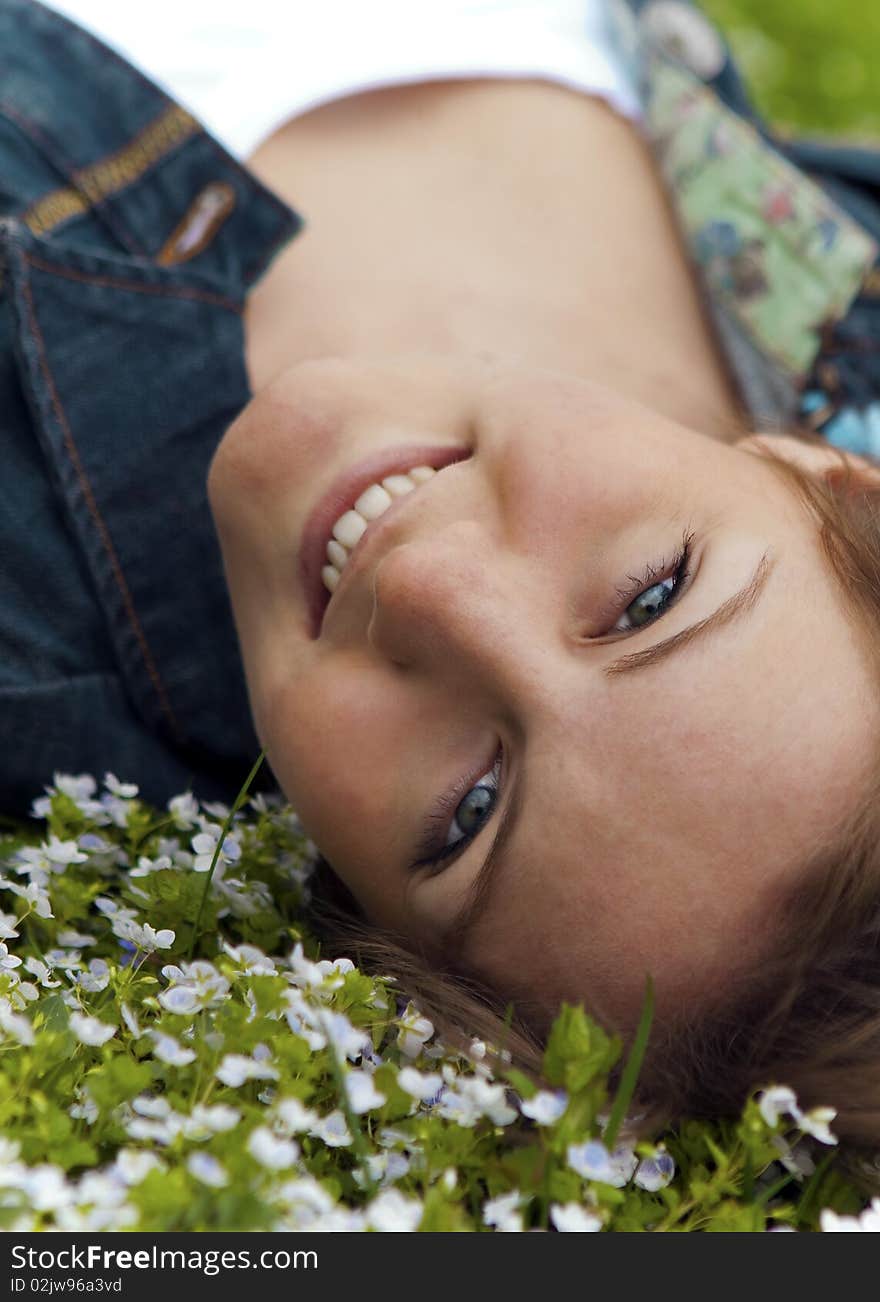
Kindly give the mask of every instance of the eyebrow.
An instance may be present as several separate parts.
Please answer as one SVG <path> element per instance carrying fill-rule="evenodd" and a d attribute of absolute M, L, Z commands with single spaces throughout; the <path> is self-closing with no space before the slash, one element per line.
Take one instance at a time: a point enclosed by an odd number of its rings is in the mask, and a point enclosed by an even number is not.
<path fill-rule="evenodd" d="M 622 656 L 605 667 L 604 674 L 611 676 L 658 664 L 680 649 L 693 646 L 712 632 L 727 627 L 753 610 L 765 589 L 777 559 L 767 551 L 762 555 L 750 580 L 737 592 L 727 599 L 711 614 L 673 635 L 642 650 Z M 524 804 L 524 773 L 522 768 L 518 774 L 492 844 L 468 891 L 465 902 L 442 932 L 440 943 L 445 954 L 452 958 L 460 953 L 469 933 L 485 909 L 493 882 L 503 862 L 503 855 L 513 836 Z"/>

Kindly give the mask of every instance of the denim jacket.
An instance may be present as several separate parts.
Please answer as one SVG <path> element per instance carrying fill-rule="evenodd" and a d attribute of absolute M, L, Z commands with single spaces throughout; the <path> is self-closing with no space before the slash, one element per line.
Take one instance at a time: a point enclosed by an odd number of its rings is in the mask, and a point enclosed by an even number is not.
<path fill-rule="evenodd" d="M 202 799 L 231 801 L 260 750 L 249 715 L 242 665 L 205 486 L 209 462 L 226 428 L 249 399 L 241 312 L 247 291 L 303 225 L 302 218 L 227 153 L 187 112 L 100 42 L 35 0 L 0 0 L 0 430 L 3 464 L 0 526 L 0 810 L 23 815 L 56 772 L 116 773 L 156 806 L 188 788 Z M 825 312 L 814 358 L 798 353 L 794 368 L 774 356 L 764 306 L 755 309 L 755 284 L 735 263 L 745 239 L 723 214 L 682 213 L 692 252 L 719 318 L 720 338 L 757 416 L 808 419 L 819 429 L 853 418 L 864 446 L 880 370 L 880 273 L 871 270 L 880 233 L 880 153 L 784 140 L 772 151 L 816 177 L 846 232 L 848 291 Z M 623 49 L 636 32 L 638 50 L 694 84 L 760 143 L 771 139 L 754 115 L 720 36 L 686 0 L 614 0 Z M 680 162 L 667 119 L 654 131 L 659 162 Z M 686 193 L 686 176 L 666 172 L 674 201 Z M 754 295 L 740 313 L 738 295 L 744 284 Z M 265 765 L 257 789 L 275 785 Z M 801 321 L 791 337 L 806 338 Z"/>

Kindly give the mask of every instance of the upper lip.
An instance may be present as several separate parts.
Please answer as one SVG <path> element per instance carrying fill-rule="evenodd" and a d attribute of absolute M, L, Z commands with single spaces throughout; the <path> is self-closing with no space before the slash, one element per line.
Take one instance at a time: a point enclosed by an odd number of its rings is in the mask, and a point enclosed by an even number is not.
<path fill-rule="evenodd" d="M 326 547 L 336 520 L 348 510 L 352 509 L 355 501 L 368 486 L 396 473 L 405 473 L 417 465 L 428 465 L 438 470 L 469 455 L 469 450 L 459 445 L 404 445 L 375 452 L 343 472 L 336 478 L 311 511 L 303 529 L 299 550 L 299 568 L 307 605 L 311 637 L 316 638 L 319 634 L 329 595 L 321 577 L 321 570 L 327 562 Z M 372 522 L 352 552 L 358 551 L 374 529 L 408 500 L 408 495 L 395 500 L 377 521 Z M 346 565 L 346 572 L 352 564 L 351 556 Z"/>

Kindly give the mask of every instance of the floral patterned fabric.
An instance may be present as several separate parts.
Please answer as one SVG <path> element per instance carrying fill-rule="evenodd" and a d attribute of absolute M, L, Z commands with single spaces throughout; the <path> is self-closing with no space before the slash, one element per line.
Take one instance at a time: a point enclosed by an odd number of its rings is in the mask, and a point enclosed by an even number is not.
<path fill-rule="evenodd" d="M 620 50 L 638 72 L 644 104 L 644 129 L 665 180 L 722 346 L 756 429 L 796 425 L 819 431 L 837 446 L 880 457 L 880 150 L 850 149 L 835 143 L 776 140 L 752 108 L 720 33 L 697 7 L 684 0 L 611 0 L 610 11 Z"/>

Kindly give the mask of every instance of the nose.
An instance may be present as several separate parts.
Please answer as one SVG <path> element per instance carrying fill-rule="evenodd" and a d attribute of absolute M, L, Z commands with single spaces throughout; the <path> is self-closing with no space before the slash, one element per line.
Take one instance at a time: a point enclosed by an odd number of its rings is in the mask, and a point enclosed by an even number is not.
<path fill-rule="evenodd" d="M 517 655 L 524 641 L 522 623 L 527 605 L 528 584 L 523 558 L 508 551 L 488 527 L 473 519 L 453 521 L 427 535 L 397 545 L 379 562 L 373 577 L 373 607 L 368 630 L 368 641 L 383 657 L 400 666 L 440 676 L 451 681 L 474 675 L 497 686 L 516 675 Z"/>

